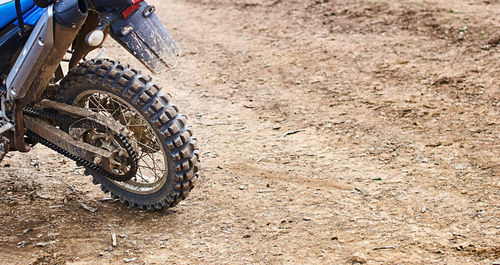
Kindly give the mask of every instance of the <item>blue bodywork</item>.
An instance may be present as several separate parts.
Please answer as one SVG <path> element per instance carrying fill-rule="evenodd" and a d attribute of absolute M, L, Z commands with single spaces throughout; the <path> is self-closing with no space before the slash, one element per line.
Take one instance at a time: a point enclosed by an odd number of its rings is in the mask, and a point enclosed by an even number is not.
<path fill-rule="evenodd" d="M 26 25 L 34 26 L 46 8 L 42 8 L 35 6 L 33 0 L 21 0 L 21 8 L 23 12 L 23 20 Z M 1 4 L 0 5 L 0 29 L 1 29 L 8 25 L 13 24 L 18 25 L 15 5 L 15 1 L 11 0 L 7 2 L 0 0 Z"/>

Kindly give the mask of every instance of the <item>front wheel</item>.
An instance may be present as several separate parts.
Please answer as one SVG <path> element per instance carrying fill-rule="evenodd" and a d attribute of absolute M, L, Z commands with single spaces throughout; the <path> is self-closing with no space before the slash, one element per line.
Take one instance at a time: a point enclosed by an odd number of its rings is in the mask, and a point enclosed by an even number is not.
<path fill-rule="evenodd" d="M 94 184 L 100 184 L 103 192 L 109 192 L 113 198 L 117 198 L 124 204 L 138 207 L 142 209 L 158 209 L 172 207 L 188 196 L 193 187 L 193 181 L 196 176 L 199 167 L 197 142 L 193 135 L 192 129 L 188 126 L 186 117 L 178 113 L 178 108 L 171 104 L 169 95 L 163 94 L 158 86 L 152 84 L 150 77 L 146 76 L 124 64 L 104 59 L 99 59 L 85 62 L 72 70 L 61 82 L 60 89 L 58 95 L 58 101 L 75 106 L 87 108 L 93 111 L 112 117 L 126 127 L 130 135 L 127 140 L 135 147 L 137 163 L 137 171 L 135 176 L 126 181 L 117 181 L 106 177 L 91 169 L 87 169 L 86 173 L 92 175 Z M 101 148 L 112 149 L 114 144 L 105 143 L 107 138 L 100 133 L 95 133 L 88 139 L 92 139 L 91 144 L 97 145 Z"/>

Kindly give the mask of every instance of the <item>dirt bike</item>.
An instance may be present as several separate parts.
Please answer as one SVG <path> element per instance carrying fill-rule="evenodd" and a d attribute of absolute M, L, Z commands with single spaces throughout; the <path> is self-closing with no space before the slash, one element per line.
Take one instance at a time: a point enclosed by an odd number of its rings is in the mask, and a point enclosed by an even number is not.
<path fill-rule="evenodd" d="M 89 53 L 102 46 L 104 39 L 109 35 L 153 72 L 159 72 L 171 69 L 176 63 L 180 53 L 177 45 L 157 16 L 154 7 L 141 0 L 25 0 L 0 0 L 0 162 L 8 151 L 28 152 L 36 144 L 42 144 L 75 161 L 77 165 L 85 167 L 85 174 L 93 176 L 93 184 L 100 184 L 102 190 L 125 204 L 143 209 L 159 209 L 173 207 L 190 193 L 199 167 L 197 141 L 184 115 L 179 114 L 177 107 L 171 103 L 171 97 L 154 84 L 151 78 L 123 63 L 106 59 L 85 60 Z"/>

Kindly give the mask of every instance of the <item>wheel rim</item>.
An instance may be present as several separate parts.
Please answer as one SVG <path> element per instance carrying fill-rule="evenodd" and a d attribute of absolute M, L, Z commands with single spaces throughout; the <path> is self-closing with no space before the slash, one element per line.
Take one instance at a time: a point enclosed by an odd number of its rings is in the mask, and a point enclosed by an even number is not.
<path fill-rule="evenodd" d="M 113 94 L 107 92 L 94 90 L 87 90 L 77 96 L 74 101 L 73 105 L 87 108 L 91 110 L 113 118 L 121 123 L 129 132 L 133 133 L 133 137 L 127 138 L 136 148 L 138 163 L 137 174 L 128 181 L 122 182 L 106 178 L 110 181 L 121 188 L 134 193 L 145 194 L 153 193 L 159 190 L 166 181 L 168 174 L 168 162 L 166 153 L 155 131 L 151 125 L 141 114 L 141 113 L 130 104 L 121 98 Z"/>

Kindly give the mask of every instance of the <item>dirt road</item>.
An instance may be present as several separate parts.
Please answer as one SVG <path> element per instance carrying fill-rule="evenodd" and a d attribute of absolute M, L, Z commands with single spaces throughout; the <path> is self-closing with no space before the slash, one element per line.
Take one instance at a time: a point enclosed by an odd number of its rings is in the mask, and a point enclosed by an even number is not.
<path fill-rule="evenodd" d="M 153 78 L 169 92 L 188 117 L 200 142 L 202 169 L 195 188 L 189 198 L 171 210 L 151 213 L 130 208 L 106 197 L 74 163 L 40 146 L 26 156 L 14 152 L 0 164 L 0 263 L 5 264 L 255 264 L 495 264 L 500 262 L 500 6 L 499 0 L 381 1 L 273 0 L 154 0 L 158 13 L 185 52 L 177 70 Z M 108 39 L 107 56 L 140 65 L 115 43 Z M 116 234 L 117 246 L 112 247 L 112 234 Z"/>

